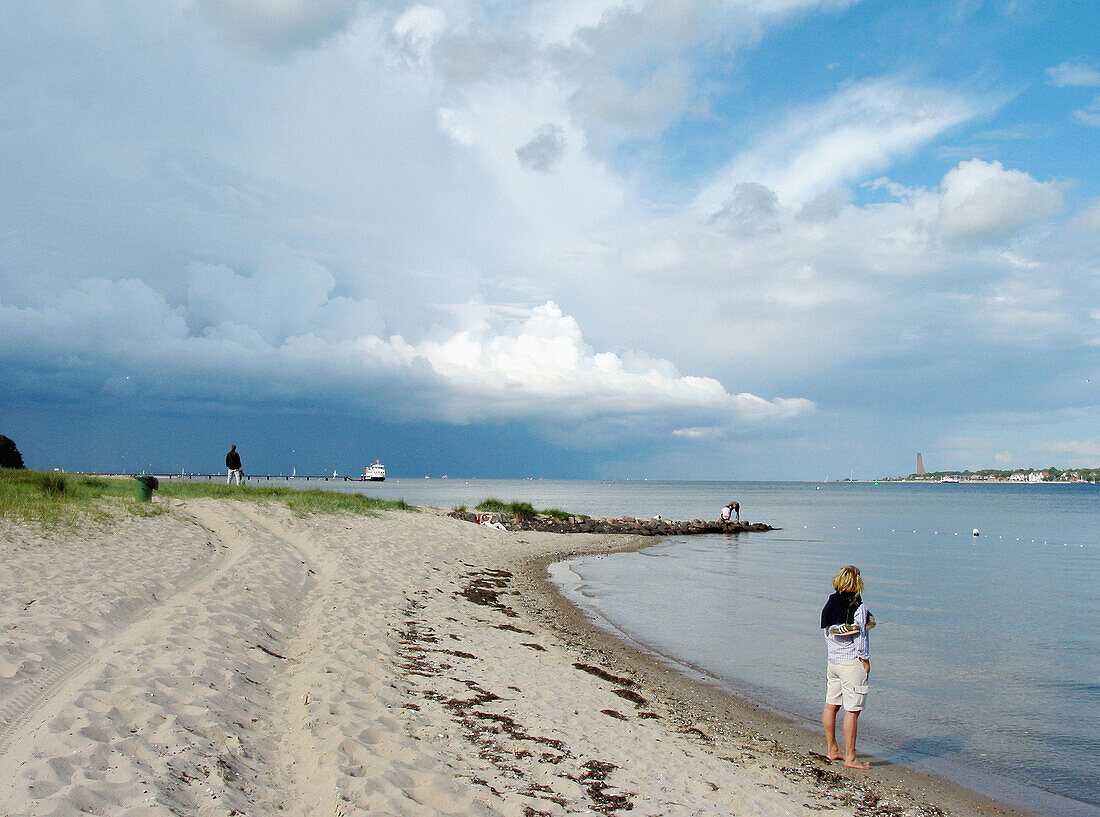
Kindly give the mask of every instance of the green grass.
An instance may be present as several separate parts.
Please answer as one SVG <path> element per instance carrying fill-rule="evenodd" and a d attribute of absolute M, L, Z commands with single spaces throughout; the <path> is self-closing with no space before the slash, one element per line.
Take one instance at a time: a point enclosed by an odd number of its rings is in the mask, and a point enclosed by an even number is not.
<path fill-rule="evenodd" d="M 384 500 L 355 493 L 345 493 L 316 489 L 300 490 L 291 488 L 265 485 L 253 486 L 247 485 L 233 486 L 209 482 L 191 482 L 168 480 L 160 480 L 160 496 L 183 499 L 204 497 L 234 499 L 258 502 L 276 502 L 286 506 L 299 515 L 314 513 L 327 514 L 336 513 L 371 514 L 383 510 L 398 510 L 413 511 L 418 509 L 403 500 Z"/>
<path fill-rule="evenodd" d="M 108 519 L 126 514 L 149 516 L 169 512 L 166 502 L 140 502 L 136 500 L 138 484 L 132 479 L 107 479 L 84 475 L 9 469 L 0 469 L 0 517 L 51 525 L 73 526 Z M 417 510 L 403 500 L 389 501 L 352 493 L 340 493 L 316 489 L 303 491 L 284 487 L 264 486 L 231 486 L 209 482 L 184 482 L 162 479 L 154 496 L 162 499 L 219 498 L 283 504 L 298 515 L 347 513 L 352 514 L 374 514 L 381 510 Z"/>
<path fill-rule="evenodd" d="M 108 480 L 76 474 L 65 474 L 18 469 L 0 469 L 0 517 L 37 522 L 48 525 L 74 525 L 108 518 L 121 512 L 124 498 L 133 498 L 133 488 L 124 480 Z"/>
<path fill-rule="evenodd" d="M 65 493 L 67 483 L 64 475 L 55 473 L 43 473 L 37 483 L 39 488 L 43 494 L 49 497 L 58 496 Z"/>
<path fill-rule="evenodd" d="M 490 513 L 507 513 L 507 504 L 495 498 L 487 498 L 475 506 L 475 510 Z"/>
<path fill-rule="evenodd" d="M 567 521 L 571 518 L 576 517 L 583 517 L 583 515 L 575 514 L 556 508 L 551 508 L 541 511 L 542 514 L 547 515 L 562 521 Z"/>
<path fill-rule="evenodd" d="M 487 498 L 477 505 L 475 510 L 483 512 L 509 514 L 519 519 L 529 519 L 537 515 L 548 515 L 561 520 L 566 520 L 572 517 L 582 515 L 574 514 L 558 509 L 536 510 L 529 502 L 519 502 L 515 501 L 506 503 L 494 498 Z"/>

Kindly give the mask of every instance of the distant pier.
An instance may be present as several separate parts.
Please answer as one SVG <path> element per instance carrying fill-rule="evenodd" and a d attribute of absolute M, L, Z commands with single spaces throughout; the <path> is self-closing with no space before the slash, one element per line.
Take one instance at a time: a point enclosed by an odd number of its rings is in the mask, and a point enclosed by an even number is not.
<path fill-rule="evenodd" d="M 326 481 L 380 482 L 384 480 L 372 480 L 358 476 L 350 476 L 337 473 L 333 474 L 246 474 L 242 476 L 243 481 L 278 481 L 303 480 L 307 482 L 312 481 Z M 226 472 L 208 474 L 196 473 L 184 473 L 168 474 L 154 473 L 161 480 L 180 480 L 217 481 L 226 479 Z M 129 473 L 97 473 L 90 475 L 109 477 L 120 477 L 133 476 Z"/>

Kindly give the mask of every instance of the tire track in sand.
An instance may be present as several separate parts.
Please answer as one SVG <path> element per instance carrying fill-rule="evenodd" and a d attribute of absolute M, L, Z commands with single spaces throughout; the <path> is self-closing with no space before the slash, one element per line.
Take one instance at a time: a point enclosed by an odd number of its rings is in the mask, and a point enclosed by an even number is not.
<path fill-rule="evenodd" d="M 310 725 L 310 692 L 317 669 L 315 660 L 309 660 L 322 640 L 325 617 L 321 612 L 332 597 L 333 564 L 323 556 L 322 548 L 308 536 L 292 530 L 284 524 L 251 508 L 241 507 L 241 512 L 253 523 L 281 541 L 302 560 L 314 578 L 315 585 L 300 617 L 300 623 L 286 652 L 293 662 L 287 672 L 280 696 L 284 703 L 284 730 L 279 738 L 282 789 L 287 801 L 278 805 L 279 810 L 291 815 L 332 815 L 342 817 L 346 812 L 346 805 L 340 795 L 340 776 L 332 764 L 318 767 L 316 759 L 324 754 Z M 317 785 L 318 777 L 325 777 L 326 785 Z M 322 800 L 315 799 L 318 791 L 326 792 Z"/>
<path fill-rule="evenodd" d="M 155 603 L 133 612 L 127 625 L 113 632 L 106 643 L 94 650 L 76 650 L 72 656 L 60 662 L 31 681 L 0 709 L 0 780 L 12 778 L 22 761 L 20 753 L 14 751 L 53 719 L 63 706 L 77 695 L 87 679 L 100 671 L 108 659 L 120 651 L 120 646 L 138 634 L 157 627 L 166 610 L 191 596 L 201 593 L 237 562 L 248 551 L 250 544 L 236 533 L 225 520 L 197 503 L 184 504 L 183 511 L 190 519 L 222 544 L 206 567 L 191 576 L 173 592 Z"/>

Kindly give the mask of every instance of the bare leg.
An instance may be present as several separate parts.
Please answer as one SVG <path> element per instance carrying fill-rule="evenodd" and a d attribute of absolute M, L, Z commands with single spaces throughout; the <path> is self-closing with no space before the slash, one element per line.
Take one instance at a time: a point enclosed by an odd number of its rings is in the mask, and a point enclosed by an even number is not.
<path fill-rule="evenodd" d="M 867 770 L 871 768 L 869 763 L 857 759 L 856 750 L 857 722 L 860 711 L 845 711 L 843 727 L 845 743 L 844 762 L 845 767 L 861 770 Z"/>
<path fill-rule="evenodd" d="M 842 756 L 835 737 L 836 716 L 840 707 L 836 705 L 825 704 L 822 716 L 822 724 L 824 729 L 827 745 L 827 756 L 829 760 L 839 760 Z"/>

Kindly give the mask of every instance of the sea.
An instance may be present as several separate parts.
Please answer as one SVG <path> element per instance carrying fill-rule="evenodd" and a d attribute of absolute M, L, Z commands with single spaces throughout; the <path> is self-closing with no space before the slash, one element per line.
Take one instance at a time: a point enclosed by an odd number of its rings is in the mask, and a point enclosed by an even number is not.
<path fill-rule="evenodd" d="M 729 500 L 740 502 L 742 520 L 772 524 L 773 532 L 666 538 L 637 552 L 577 558 L 554 566 L 552 578 L 598 624 L 659 657 L 792 720 L 818 730 L 824 693 L 825 645 L 817 623 L 834 574 L 847 563 L 859 566 L 867 586 L 863 598 L 879 624 L 871 634 L 871 693 L 858 727 L 860 752 L 935 774 L 1006 802 L 1057 817 L 1100 817 L 1100 486 L 1087 484 L 975 484 L 632 481 L 471 480 L 453 479 L 390 479 L 383 483 L 323 483 L 323 487 L 442 507 L 473 506 L 488 497 L 593 515 L 714 519 Z"/>

